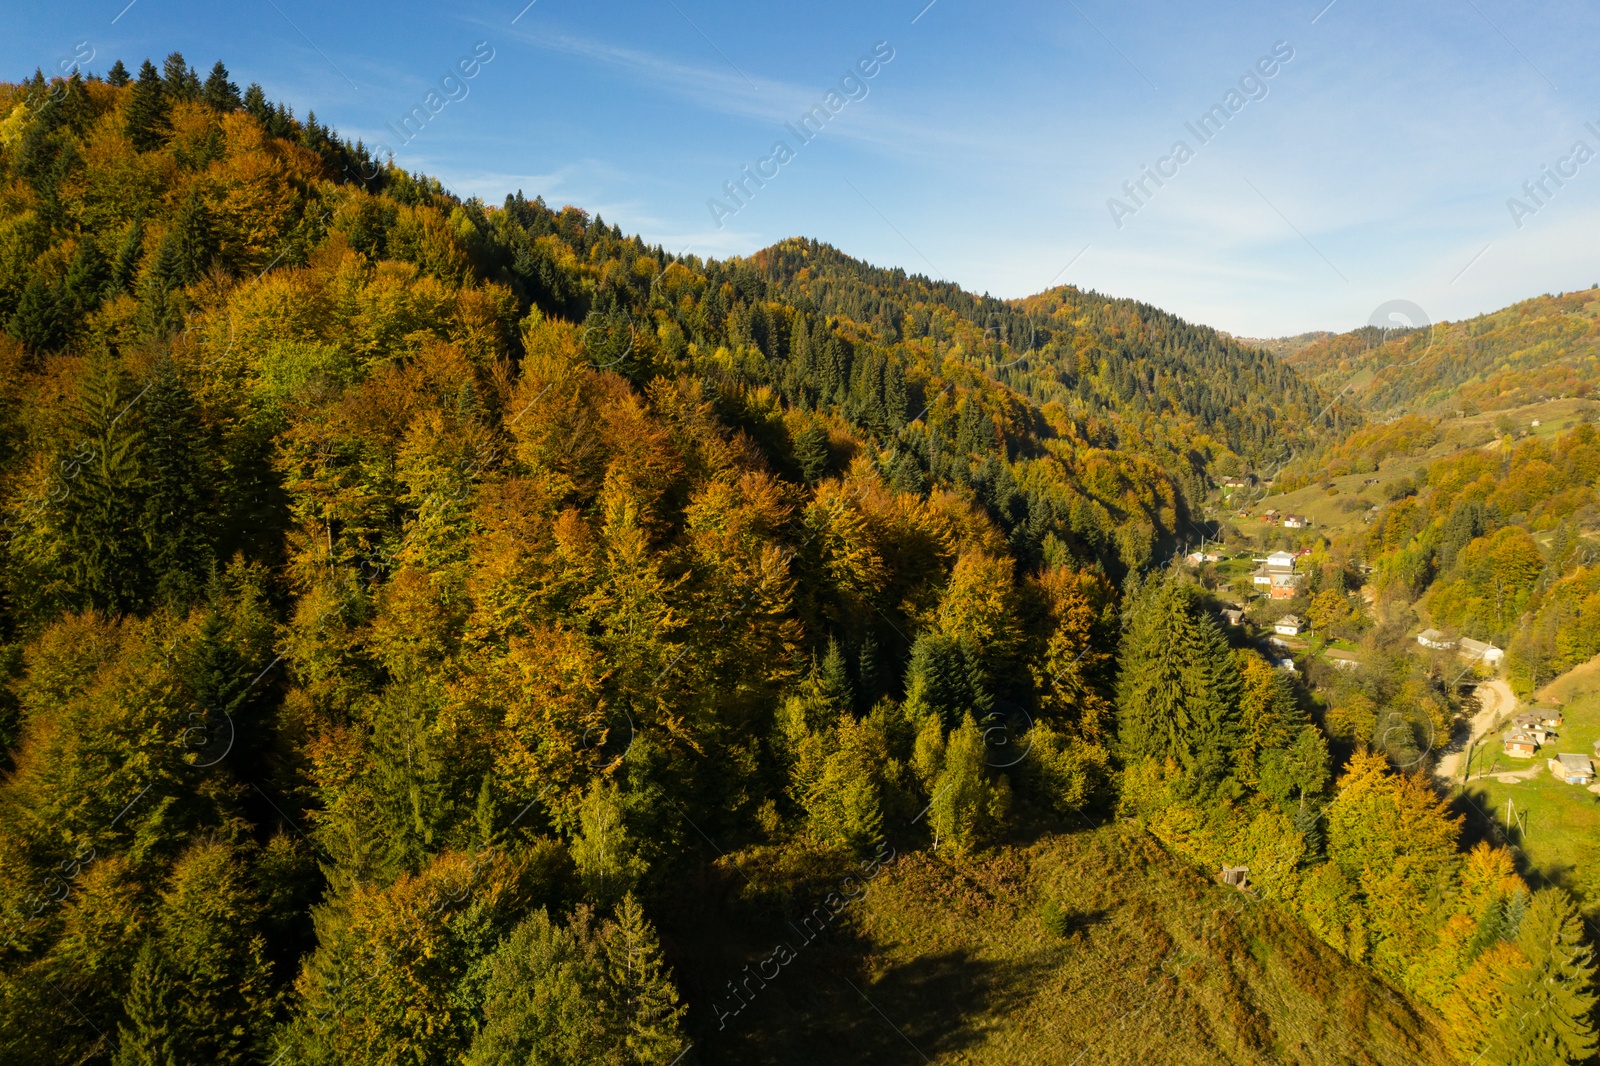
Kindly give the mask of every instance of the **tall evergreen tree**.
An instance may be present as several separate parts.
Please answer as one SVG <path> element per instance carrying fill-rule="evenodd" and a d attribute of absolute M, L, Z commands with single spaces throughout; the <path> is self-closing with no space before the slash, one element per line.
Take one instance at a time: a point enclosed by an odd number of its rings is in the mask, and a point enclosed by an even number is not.
<path fill-rule="evenodd" d="M 181 53 L 174 51 L 164 60 L 162 79 L 163 85 L 172 100 L 194 100 L 200 97 L 201 85 L 196 72 L 187 63 Z"/>
<path fill-rule="evenodd" d="M 180 378 L 171 357 L 160 358 L 141 405 L 147 475 L 143 526 L 150 539 L 149 563 L 158 599 L 175 604 L 190 603 L 198 593 L 205 573 L 212 562 L 213 539 L 209 527 L 209 490 L 213 475 L 205 433 L 193 396 Z"/>
<path fill-rule="evenodd" d="M 126 291 L 132 283 L 136 274 L 142 249 L 142 224 L 136 217 L 126 228 L 110 271 L 110 285 L 117 291 Z"/>
<path fill-rule="evenodd" d="M 170 125 L 168 114 L 169 103 L 166 88 L 155 66 L 147 58 L 142 65 L 125 112 L 125 131 L 137 150 L 148 151 L 157 147 L 162 143 Z"/>
<path fill-rule="evenodd" d="M 120 366 L 105 358 L 94 363 L 80 389 L 75 421 L 76 434 L 87 453 L 67 486 L 67 495 L 60 505 L 61 554 L 70 591 L 81 604 L 115 612 L 138 610 L 147 601 L 148 573 L 143 525 L 145 481 L 143 466 L 144 441 L 132 408 L 139 397 L 128 389 Z"/>
<path fill-rule="evenodd" d="M 71 321 L 68 308 L 60 291 L 43 276 L 35 273 L 26 283 L 14 311 L 6 323 L 7 332 L 36 352 L 48 352 L 57 350 L 65 343 Z"/>
<path fill-rule="evenodd" d="M 1217 624 L 1196 605 L 1192 588 L 1173 575 L 1157 578 L 1135 595 L 1127 610 L 1127 626 L 1119 655 L 1118 719 L 1120 752 L 1124 760 L 1144 758 L 1176 759 L 1194 785 L 1203 789 L 1216 785 L 1228 772 L 1238 737 L 1241 681 L 1225 640 Z"/>
<path fill-rule="evenodd" d="M 177 997 L 173 975 L 154 940 L 147 938 L 141 947 L 130 976 L 129 989 L 122 1002 L 126 1021 L 119 1028 L 118 1041 L 112 1061 L 113 1066 L 178 1066 L 183 1059 L 177 1014 Z"/>
<path fill-rule="evenodd" d="M 1597 1000 L 1594 987 L 1595 965 L 1592 948 L 1585 942 L 1583 923 L 1574 902 L 1564 890 L 1557 888 L 1536 894 L 1520 925 L 1516 941 L 1528 964 L 1512 969 L 1507 977 L 1506 997 L 1490 1035 L 1485 1060 L 1506 1066 L 1546 1066 L 1591 1061 L 1597 1046 L 1591 1014 Z"/>
<path fill-rule="evenodd" d="M 238 109 L 241 105 L 240 93 L 237 85 L 229 80 L 229 72 L 220 60 L 215 63 L 204 84 L 203 97 L 208 104 L 219 111 L 230 112 Z"/>
<path fill-rule="evenodd" d="M 678 995 L 665 966 L 657 936 L 635 897 L 629 892 L 617 907 L 615 920 L 604 929 L 602 950 L 605 963 L 605 976 L 612 989 L 613 1028 L 631 1063 L 662 1066 L 678 1060 L 686 1047 L 680 1024 L 687 1009 L 679 1005 Z"/>
<path fill-rule="evenodd" d="M 118 58 L 107 72 L 105 81 L 111 86 L 119 88 L 126 86 L 130 80 L 130 76 L 122 61 Z"/>

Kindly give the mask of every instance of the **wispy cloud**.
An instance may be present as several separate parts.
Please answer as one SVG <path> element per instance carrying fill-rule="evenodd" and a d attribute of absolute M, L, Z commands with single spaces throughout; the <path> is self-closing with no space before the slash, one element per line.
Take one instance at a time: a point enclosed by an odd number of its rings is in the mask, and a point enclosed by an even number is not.
<path fill-rule="evenodd" d="M 841 51 L 836 71 L 830 71 L 813 84 L 784 81 L 752 74 L 749 79 L 731 70 L 689 64 L 653 53 L 562 31 L 519 28 L 508 36 L 533 48 L 586 60 L 623 72 L 640 83 L 672 94 L 704 111 L 766 123 L 777 130 L 819 102 L 858 57 L 854 52 Z M 874 113 L 870 105 L 852 108 L 850 121 L 830 125 L 827 134 L 902 154 L 922 154 L 931 142 L 950 147 L 980 148 L 990 145 L 991 138 L 978 134 L 966 135 L 939 122 L 934 124 L 895 122 L 883 113 Z M 881 92 L 895 74 L 891 63 L 870 87 L 873 93 Z M 859 51 L 866 55 L 873 41 L 859 41 Z"/>

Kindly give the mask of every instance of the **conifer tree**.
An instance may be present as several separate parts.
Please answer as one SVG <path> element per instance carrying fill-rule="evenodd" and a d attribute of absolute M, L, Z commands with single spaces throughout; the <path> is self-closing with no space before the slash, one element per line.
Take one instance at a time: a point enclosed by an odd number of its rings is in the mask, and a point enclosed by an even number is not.
<path fill-rule="evenodd" d="M 843 654 L 836 639 L 830 637 L 826 654 L 821 663 L 819 671 L 819 682 L 823 693 L 836 709 L 847 710 L 854 705 L 854 697 L 853 688 Z"/>
<path fill-rule="evenodd" d="M 202 86 L 194 69 L 187 64 L 181 53 L 174 51 L 165 60 L 163 66 L 162 83 L 170 98 L 176 100 L 193 100 L 199 97 Z"/>
<path fill-rule="evenodd" d="M 27 282 L 6 327 L 9 334 L 36 352 L 48 352 L 57 350 L 65 343 L 71 322 L 70 309 L 58 289 L 43 276 L 35 273 Z"/>
<path fill-rule="evenodd" d="M 680 1058 L 686 1043 L 680 1027 L 686 1008 L 679 1005 L 678 993 L 666 969 L 657 936 L 635 897 L 629 892 L 617 907 L 615 920 L 607 925 L 602 935 L 602 950 L 605 963 L 605 975 L 611 989 L 614 1038 L 626 1049 L 628 1061 L 646 1066 L 666 1066 Z"/>
<path fill-rule="evenodd" d="M 1516 942 L 1526 960 L 1526 965 L 1509 971 L 1504 1000 L 1489 1036 L 1486 1060 L 1507 1066 L 1554 1066 L 1591 1060 L 1597 1045 L 1591 1014 L 1597 1000 L 1594 987 L 1595 966 L 1592 949 L 1585 941 L 1583 923 L 1569 894 L 1557 887 L 1536 894 L 1521 923 Z"/>
<path fill-rule="evenodd" d="M 213 476 L 202 425 L 197 414 L 195 400 L 179 376 L 170 356 L 160 359 L 142 403 L 146 463 L 148 474 L 143 525 L 150 538 L 149 565 L 153 573 L 157 598 L 176 604 L 188 603 L 198 595 L 203 574 L 212 562 L 212 538 L 208 529 L 208 490 Z"/>
<path fill-rule="evenodd" d="M 111 86 L 119 88 L 126 86 L 130 80 L 130 76 L 122 61 L 118 58 L 107 72 L 105 81 Z"/>
<path fill-rule="evenodd" d="M 113 1066 L 178 1066 L 183 1058 L 177 1016 L 176 993 L 173 976 L 153 939 L 146 939 L 141 946 L 130 976 L 129 987 L 122 1003 L 126 1020 L 119 1028 L 117 1047 L 112 1060 Z"/>
<path fill-rule="evenodd" d="M 87 454 L 67 488 L 60 514 L 61 556 L 73 599 L 112 612 L 137 610 L 145 603 L 149 584 L 143 523 L 145 481 L 143 462 L 144 439 L 131 408 L 136 396 L 126 388 L 120 367 L 104 358 L 93 365 L 81 388 L 74 429 Z"/>
<path fill-rule="evenodd" d="M 109 282 L 114 290 L 121 291 L 128 289 L 134 279 L 142 249 L 142 224 L 136 219 L 127 226 L 118 248 L 115 260 L 111 266 Z"/>
<path fill-rule="evenodd" d="M 242 105 L 238 86 L 229 80 L 229 72 L 220 60 L 215 63 L 204 84 L 203 97 L 210 106 L 220 111 L 229 112 L 236 110 Z"/>
<path fill-rule="evenodd" d="M 210 212 L 197 194 L 191 193 L 184 201 L 174 219 L 172 228 L 163 240 L 153 270 L 154 280 L 166 288 L 182 287 L 196 282 L 209 266 L 216 249 Z"/>
<path fill-rule="evenodd" d="M 1177 760 L 1194 786 L 1204 790 L 1214 787 L 1228 773 L 1236 745 L 1241 684 L 1227 645 L 1215 622 L 1199 611 L 1190 588 L 1175 577 L 1164 577 L 1147 585 L 1128 608 L 1128 623 L 1120 651 L 1118 699 L 1119 742 L 1124 760 L 1147 758 Z"/>
<path fill-rule="evenodd" d="M 147 58 L 142 65 L 125 113 L 125 131 L 137 150 L 148 151 L 160 146 L 169 127 L 167 90 L 154 65 Z"/>

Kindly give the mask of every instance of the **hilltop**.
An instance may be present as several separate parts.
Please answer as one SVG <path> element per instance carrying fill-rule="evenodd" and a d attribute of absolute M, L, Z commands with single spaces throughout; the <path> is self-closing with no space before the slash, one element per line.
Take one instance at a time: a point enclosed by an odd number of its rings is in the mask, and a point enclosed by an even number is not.
<path fill-rule="evenodd" d="M 1330 395 L 1347 389 L 1348 403 L 1376 422 L 1408 414 L 1443 416 L 1496 412 L 1554 398 L 1588 396 L 1600 383 L 1600 287 L 1558 295 L 1536 297 L 1465 321 L 1440 323 L 1420 329 L 1388 332 L 1371 327 L 1328 337 L 1283 354 L 1286 362 Z"/>

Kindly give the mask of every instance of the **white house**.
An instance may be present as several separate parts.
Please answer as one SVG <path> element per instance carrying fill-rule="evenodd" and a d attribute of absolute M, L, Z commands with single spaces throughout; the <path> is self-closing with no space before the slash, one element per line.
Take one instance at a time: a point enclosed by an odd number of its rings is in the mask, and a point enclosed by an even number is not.
<path fill-rule="evenodd" d="M 1282 616 L 1274 625 L 1274 632 L 1279 635 L 1286 636 L 1297 636 L 1301 633 L 1303 626 L 1302 621 L 1294 614 Z"/>
<path fill-rule="evenodd" d="M 1423 631 L 1416 638 L 1419 644 L 1434 649 L 1448 649 L 1455 646 L 1455 642 L 1439 630 L 1430 628 Z"/>
<path fill-rule="evenodd" d="M 1458 653 L 1461 657 L 1471 660 L 1484 662 L 1489 665 L 1496 665 L 1504 659 L 1504 651 L 1494 645 L 1468 638 L 1461 638 L 1457 643 Z"/>
<path fill-rule="evenodd" d="M 1283 528 L 1296 529 L 1307 528 L 1310 524 L 1310 520 L 1306 516 L 1294 514 L 1286 514 L 1282 521 Z"/>
<path fill-rule="evenodd" d="M 1304 575 L 1295 573 L 1295 556 L 1285 551 L 1277 551 L 1260 561 L 1264 564 L 1253 573 L 1252 580 L 1255 585 L 1268 587 L 1272 599 L 1291 599 Z"/>

